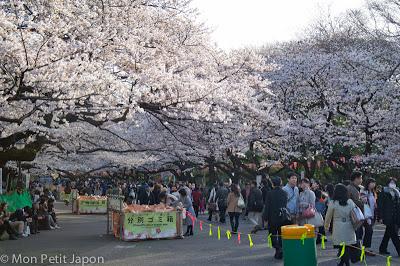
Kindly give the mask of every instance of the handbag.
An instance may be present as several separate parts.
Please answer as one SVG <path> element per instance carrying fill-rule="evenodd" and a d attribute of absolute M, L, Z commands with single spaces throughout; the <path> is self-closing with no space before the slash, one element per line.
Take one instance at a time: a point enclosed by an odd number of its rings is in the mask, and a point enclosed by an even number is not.
<path fill-rule="evenodd" d="M 313 217 L 314 217 L 316 212 L 314 207 L 310 205 L 309 206 L 309 207 L 303 211 L 302 215 L 304 218 L 309 219 Z"/>
<path fill-rule="evenodd" d="M 314 216 L 314 217 L 307 219 L 307 223 L 310 224 L 314 225 L 316 227 L 314 228 L 322 227 L 324 224 L 324 220 L 322 214 L 318 212 L 316 212 Z"/>
<path fill-rule="evenodd" d="M 211 202 L 210 204 L 209 202 L 208 209 L 210 211 L 216 211 L 217 209 L 217 204 L 213 202 Z"/>
<path fill-rule="evenodd" d="M 354 229 L 356 230 L 364 223 L 365 219 L 365 218 L 360 208 L 356 206 L 356 207 L 351 210 L 350 215 L 352 224 Z"/>
<path fill-rule="evenodd" d="M 364 218 L 366 219 L 373 218 L 372 210 L 371 209 L 369 205 L 368 204 L 364 204 Z"/>
<path fill-rule="evenodd" d="M 292 218 L 287 208 L 283 207 L 284 208 L 280 208 L 278 214 L 278 220 L 279 226 L 283 226 L 292 224 L 291 218 L 292 220 Z"/>
<path fill-rule="evenodd" d="M 239 198 L 238 197 L 238 202 L 237 204 L 238 208 L 243 209 L 246 207 L 244 200 L 241 194 Z"/>

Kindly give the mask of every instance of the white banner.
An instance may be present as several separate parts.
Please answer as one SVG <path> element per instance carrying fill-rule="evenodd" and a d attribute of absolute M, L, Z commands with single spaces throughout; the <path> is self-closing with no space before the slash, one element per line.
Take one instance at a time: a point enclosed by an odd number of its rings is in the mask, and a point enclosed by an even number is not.
<path fill-rule="evenodd" d="M 0 194 L 4 193 L 3 192 L 3 191 L 2 184 L 3 186 L 2 177 L 2 168 L 0 168 Z"/>
<path fill-rule="evenodd" d="M 28 174 L 25 174 L 25 179 L 26 189 L 29 189 L 30 177 L 30 173 L 26 173 Z"/>

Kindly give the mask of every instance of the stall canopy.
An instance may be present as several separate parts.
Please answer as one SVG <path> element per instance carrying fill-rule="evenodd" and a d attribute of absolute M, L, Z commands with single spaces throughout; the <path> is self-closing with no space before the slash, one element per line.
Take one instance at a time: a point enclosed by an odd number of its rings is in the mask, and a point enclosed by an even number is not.
<path fill-rule="evenodd" d="M 15 212 L 15 210 L 23 208 L 27 206 L 32 207 L 32 202 L 30 194 L 26 191 L 22 192 L 24 193 L 18 194 L 16 191 L 11 194 L 6 194 L 0 195 L 0 202 L 6 202 L 8 205 L 8 209 L 6 209 L 10 212 Z"/>

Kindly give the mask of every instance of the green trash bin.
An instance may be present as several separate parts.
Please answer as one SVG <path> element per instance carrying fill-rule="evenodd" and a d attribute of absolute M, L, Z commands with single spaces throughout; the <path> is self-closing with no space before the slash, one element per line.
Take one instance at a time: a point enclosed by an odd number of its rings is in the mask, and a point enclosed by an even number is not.
<path fill-rule="evenodd" d="M 283 254 L 284 266 L 316 266 L 317 264 L 316 242 L 315 239 L 315 230 L 313 225 L 305 224 L 307 225 L 301 226 L 295 225 L 281 226 L 282 242 Z M 303 235 L 305 235 L 304 246 L 301 239 Z"/>

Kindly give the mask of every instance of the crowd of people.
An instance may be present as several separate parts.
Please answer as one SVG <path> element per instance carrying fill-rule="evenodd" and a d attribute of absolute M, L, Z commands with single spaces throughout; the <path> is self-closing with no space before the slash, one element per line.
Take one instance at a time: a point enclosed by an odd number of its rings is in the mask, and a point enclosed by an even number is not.
<path fill-rule="evenodd" d="M 54 206 L 55 198 L 53 194 L 49 189 L 45 188 L 37 183 L 31 183 L 31 192 L 32 206 L 26 206 L 23 208 L 17 209 L 13 212 L 8 211 L 8 205 L 5 201 L 0 203 L 0 239 L 3 240 L 18 240 L 16 239 L 27 237 L 32 234 L 36 234 L 40 233 L 40 230 L 52 230 L 61 228 L 58 224 Z M 20 195 L 24 192 L 22 186 L 18 186 L 16 190 Z"/>
<path fill-rule="evenodd" d="M 398 234 L 400 222 L 400 195 L 397 186 L 397 179 L 391 177 L 382 189 L 373 178 L 363 179 L 362 173 L 354 172 L 349 180 L 335 185 L 331 184 L 323 186 L 317 181 L 304 178 L 299 181 L 299 177 L 294 173 L 290 173 L 287 178 L 287 184 L 283 186 L 280 177 L 272 178 L 273 189 L 268 192 L 264 202 L 264 221 L 268 223 L 268 228 L 273 235 L 278 237 L 273 237 L 273 245 L 276 249 L 275 258 L 279 259 L 283 257 L 280 235 L 280 226 L 288 224 L 313 224 L 316 228 L 317 244 L 321 244 L 321 237 L 331 233 L 334 246 L 338 248 L 338 257 L 342 250 L 342 244 L 345 243 L 345 252 L 338 265 L 350 265 L 350 261 L 354 263 L 360 261 L 361 246 L 366 247 L 366 256 L 376 256 L 371 248 L 374 223 L 381 221 L 386 227 L 378 252 L 383 255 L 390 255 L 387 249 L 389 239 L 391 239 L 399 256 L 400 254 L 400 240 Z M 355 224 L 354 211 L 356 207 L 362 214 L 360 223 Z"/>
<path fill-rule="evenodd" d="M 318 181 L 300 177 L 294 173 L 289 173 L 285 185 L 280 177 L 268 178 L 264 177 L 259 184 L 255 181 L 245 184 L 241 189 L 238 185 L 231 182 L 221 182 L 209 188 L 198 187 L 192 183 L 163 184 L 150 182 L 136 185 L 122 185 L 120 190 L 125 196 L 125 202 L 140 204 L 162 204 L 175 205 L 179 202 L 196 217 L 207 209 L 208 213 L 208 220 L 224 224 L 228 216 L 233 235 L 238 232 L 241 218 L 250 221 L 254 226 L 251 233 L 256 233 L 260 230 L 267 230 L 274 236 L 272 240 L 276 259 L 283 259 L 280 226 L 291 224 L 312 224 L 316 227 L 317 244 L 321 243 L 322 237 L 331 234 L 331 240 L 338 249 L 338 257 L 342 250 L 342 243 L 346 245 L 344 254 L 340 259 L 339 265 L 349 265 L 360 260 L 361 246 L 366 247 L 366 255 L 371 256 L 375 254 L 371 249 L 373 230 L 374 224 L 379 221 L 386 225 L 385 233 L 378 251 L 381 255 L 390 255 L 387 249 L 390 238 L 400 255 L 400 240 L 398 234 L 400 222 L 400 195 L 395 178 L 391 178 L 384 187 L 378 186 L 374 178 L 363 179 L 361 172 L 354 172 L 349 180 L 338 184 L 327 184 L 323 186 Z M 353 212 L 356 207 L 362 214 L 362 220 L 358 225 L 354 224 Z M 189 220 L 186 235 L 193 235 L 193 229 Z"/>
<path fill-rule="evenodd" d="M 366 255 L 374 256 L 371 246 L 374 224 L 381 221 L 386 227 L 378 252 L 388 256 L 388 243 L 391 239 L 400 256 L 400 240 L 398 234 L 400 223 L 400 195 L 395 178 L 390 178 L 384 187 L 378 186 L 373 178 L 363 179 L 361 172 L 354 172 L 349 180 L 343 183 L 322 185 L 318 181 L 300 177 L 294 172 L 288 174 L 286 185 L 280 177 L 268 178 L 264 175 L 260 183 L 254 181 L 244 184 L 242 188 L 230 181 L 217 183 L 208 188 L 199 186 L 194 183 L 182 182 L 164 184 L 160 182 L 135 182 L 105 181 L 100 179 L 80 180 L 64 183 L 64 194 L 75 192 L 80 195 L 100 195 L 115 194 L 122 195 L 126 204 L 154 205 L 159 204 L 184 207 L 189 213 L 186 219 L 187 229 L 185 236 L 194 235 L 190 216 L 196 217 L 208 211 L 208 220 L 224 224 L 228 215 L 233 235 L 238 232 L 241 218 L 249 221 L 253 224 L 252 233 L 262 230 L 267 230 L 274 236 L 272 240 L 276 259 L 282 259 L 281 226 L 291 224 L 312 224 L 316 227 L 317 244 L 321 243 L 321 236 L 332 234 L 331 240 L 341 253 L 343 242 L 346 246 L 344 255 L 340 259 L 339 265 L 347 265 L 359 261 L 360 246 L 366 247 Z M 41 230 L 50 230 L 59 228 L 54 210 L 54 200 L 59 197 L 59 189 L 50 190 L 33 181 L 31 188 L 33 205 L 8 214 L 6 203 L 0 203 L 0 237 L 4 238 L 5 232 L 11 240 L 37 233 Z M 362 213 L 362 220 L 356 225 L 354 221 L 355 209 Z"/>

